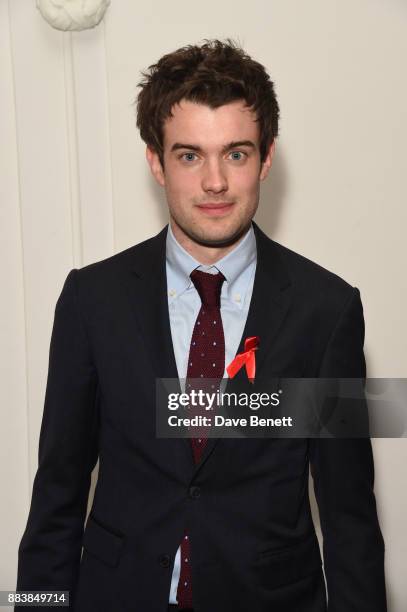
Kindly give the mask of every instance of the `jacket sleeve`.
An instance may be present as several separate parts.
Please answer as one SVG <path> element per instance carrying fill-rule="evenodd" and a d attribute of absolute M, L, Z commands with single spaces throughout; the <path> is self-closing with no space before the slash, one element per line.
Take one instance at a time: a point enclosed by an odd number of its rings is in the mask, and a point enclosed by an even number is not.
<path fill-rule="evenodd" d="M 83 319 L 80 312 L 76 285 L 78 270 L 74 269 L 69 272 L 56 305 L 50 346 L 47 382 L 39 442 L 38 467 L 33 484 L 32 495 L 27 523 L 18 550 L 17 590 L 69 590 L 71 600 L 79 572 L 83 530 L 92 470 L 96 464 L 98 452 L 98 382 L 90 345 Z M 16 606 L 15 610 L 23 610 L 22 606 Z"/>
<path fill-rule="evenodd" d="M 370 437 L 358 438 L 315 438 L 310 440 L 310 465 L 319 512 L 323 539 L 324 568 L 327 582 L 329 612 L 387 612 L 384 567 L 384 543 L 377 516 L 374 488 L 374 464 Z M 366 378 L 366 367 L 363 349 L 364 337 L 364 319 L 359 290 L 354 288 L 335 326 L 323 357 L 318 377 L 329 378 Z"/>

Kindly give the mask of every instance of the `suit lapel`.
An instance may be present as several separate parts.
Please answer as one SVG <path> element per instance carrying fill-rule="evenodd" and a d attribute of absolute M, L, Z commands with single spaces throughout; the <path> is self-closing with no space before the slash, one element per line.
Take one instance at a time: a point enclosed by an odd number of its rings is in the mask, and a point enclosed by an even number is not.
<path fill-rule="evenodd" d="M 251 336 L 259 336 L 259 346 L 256 352 L 256 378 L 263 370 L 266 356 L 273 352 L 273 342 L 285 318 L 291 303 L 291 295 L 289 290 L 291 282 L 288 273 L 282 262 L 275 243 L 262 232 L 255 222 L 253 222 L 257 251 L 257 262 L 251 301 L 246 322 L 239 345 L 237 353 L 244 352 L 244 340 Z M 245 381 L 247 377 L 245 368 L 241 368 L 233 379 L 229 379 L 226 385 L 225 392 L 231 392 L 233 387 Z M 220 438 L 208 438 L 201 461 L 197 468 L 198 470 L 213 451 Z M 278 364 L 275 365 L 274 373 L 278 368 Z"/>
<path fill-rule="evenodd" d="M 143 351 L 151 365 L 155 378 L 163 378 L 178 379 L 178 373 L 172 339 L 168 306 L 166 268 L 166 240 L 168 225 L 166 225 L 156 236 L 135 247 L 135 252 L 129 269 L 124 278 L 124 283 L 138 328 L 144 340 Z M 175 454 L 172 459 L 179 458 L 181 473 L 185 473 L 186 467 L 192 475 L 193 463 L 193 457 L 191 445 L 189 438 L 175 439 L 167 440 L 172 447 L 171 451 Z M 171 391 L 181 393 L 181 387 L 179 383 L 177 390 L 173 386 Z"/>
<path fill-rule="evenodd" d="M 127 290 L 139 328 L 144 339 L 145 349 L 157 378 L 178 378 L 175 356 L 173 348 L 168 307 L 166 271 L 166 245 L 167 225 L 161 232 L 151 239 L 142 244 L 133 262 L 125 282 Z"/>
<path fill-rule="evenodd" d="M 252 336 L 259 336 L 259 346 L 256 352 L 256 375 L 261 372 L 266 357 L 272 350 L 272 343 L 274 338 L 281 326 L 291 302 L 289 287 L 291 283 L 290 279 L 281 259 L 274 242 L 261 231 L 257 224 L 253 222 L 256 240 L 257 254 L 257 262 L 251 302 L 246 322 L 237 353 L 243 352 L 245 338 Z M 246 373 L 243 368 L 239 371 L 240 376 L 246 377 Z"/>

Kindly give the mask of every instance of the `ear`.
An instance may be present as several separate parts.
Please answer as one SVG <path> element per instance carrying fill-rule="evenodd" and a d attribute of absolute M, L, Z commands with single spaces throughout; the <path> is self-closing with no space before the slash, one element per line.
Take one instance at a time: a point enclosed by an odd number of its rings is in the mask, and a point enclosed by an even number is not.
<path fill-rule="evenodd" d="M 165 178 L 163 169 L 157 152 L 153 149 L 147 145 L 146 150 L 146 157 L 150 167 L 152 173 L 157 182 L 163 187 L 165 183 Z"/>
<path fill-rule="evenodd" d="M 262 182 L 267 176 L 271 167 L 275 151 L 275 138 L 269 148 L 267 155 L 261 166 L 260 177 L 259 177 Z"/>

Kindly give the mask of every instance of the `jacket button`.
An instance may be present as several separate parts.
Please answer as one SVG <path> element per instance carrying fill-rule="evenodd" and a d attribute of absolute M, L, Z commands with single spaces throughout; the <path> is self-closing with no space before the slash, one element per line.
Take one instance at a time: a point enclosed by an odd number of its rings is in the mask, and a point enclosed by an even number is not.
<path fill-rule="evenodd" d="M 189 494 L 191 498 L 195 499 L 199 498 L 201 494 L 201 490 L 199 486 L 191 486 L 189 490 Z"/>
<path fill-rule="evenodd" d="M 170 556 L 167 554 L 161 554 L 158 560 L 160 565 L 163 567 L 169 567 L 170 563 Z"/>

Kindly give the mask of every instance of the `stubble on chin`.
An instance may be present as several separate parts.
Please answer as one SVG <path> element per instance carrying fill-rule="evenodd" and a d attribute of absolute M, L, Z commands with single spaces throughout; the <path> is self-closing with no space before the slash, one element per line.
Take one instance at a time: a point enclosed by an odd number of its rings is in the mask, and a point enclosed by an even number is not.
<path fill-rule="evenodd" d="M 176 221 L 175 222 L 182 231 L 187 239 L 202 246 L 211 247 L 227 247 L 237 242 L 248 229 L 251 223 L 251 219 L 244 227 L 239 226 L 236 228 L 227 228 L 223 231 L 220 229 L 217 231 L 212 232 L 202 227 L 197 226 L 188 226 L 182 225 Z"/>

